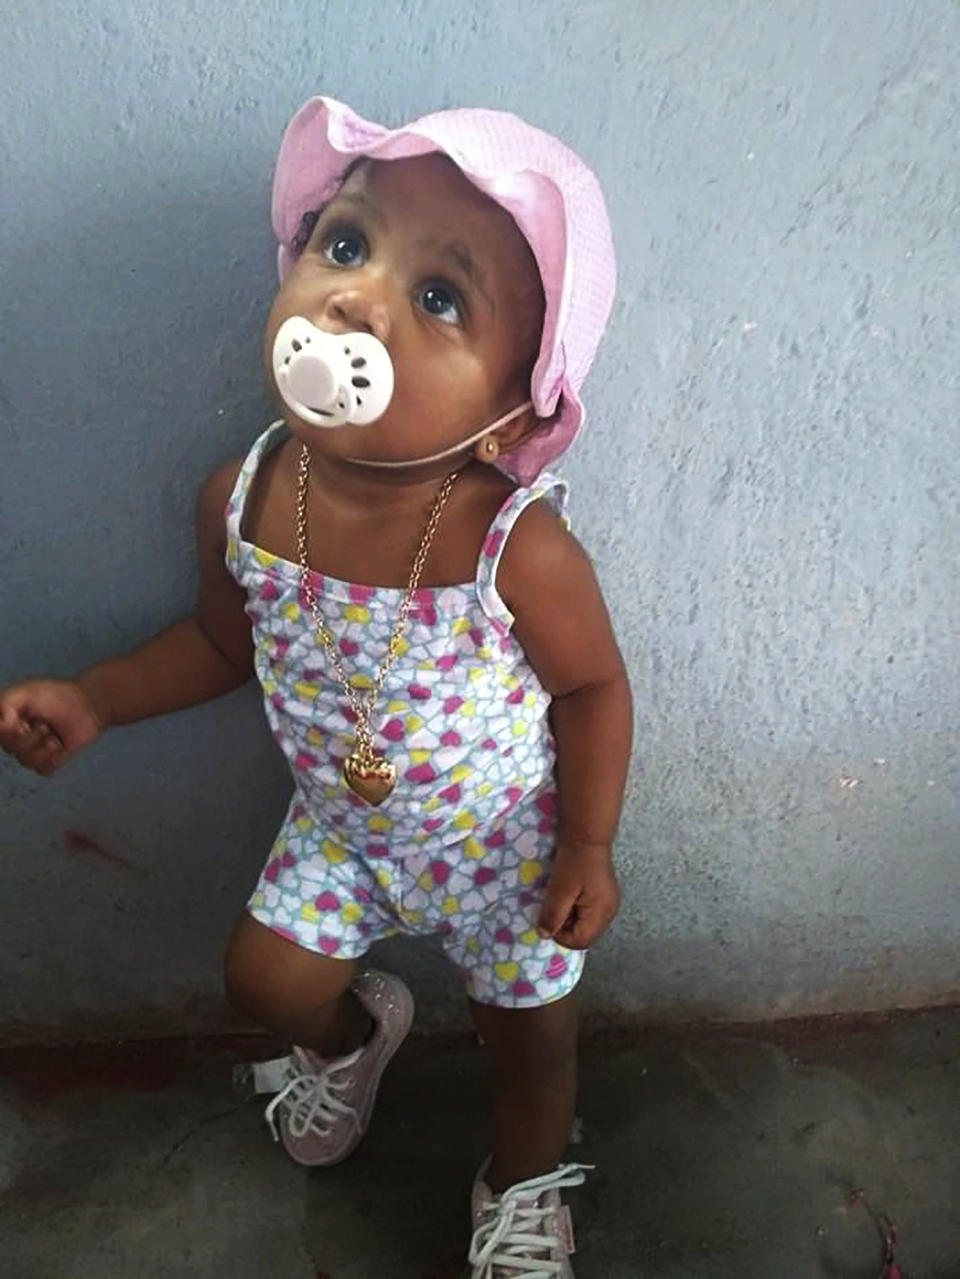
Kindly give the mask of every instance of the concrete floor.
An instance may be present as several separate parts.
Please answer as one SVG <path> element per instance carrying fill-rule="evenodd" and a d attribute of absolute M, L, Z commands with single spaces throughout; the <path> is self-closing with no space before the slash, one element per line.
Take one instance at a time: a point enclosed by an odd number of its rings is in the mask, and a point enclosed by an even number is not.
<path fill-rule="evenodd" d="M 267 1134 L 257 1103 L 238 1101 L 229 1080 L 238 1042 L 14 1051 L 0 1055 L 0 1240 L 0 1277 L 14 1279 L 452 1279 L 462 1273 L 468 1187 L 484 1148 L 486 1081 L 481 1055 L 470 1043 L 411 1039 L 386 1075 L 372 1129 L 356 1156 L 336 1170 L 308 1172 L 289 1163 Z M 570 1156 L 598 1166 L 585 1187 L 570 1196 L 578 1227 L 577 1279 L 817 1279 L 879 1279 L 883 1250 L 863 1197 L 897 1224 L 903 1279 L 957 1279 L 960 1265 L 960 1010 L 854 1022 L 838 1020 L 755 1028 L 605 1032 L 586 1039 L 583 1056 L 583 1141 Z"/>

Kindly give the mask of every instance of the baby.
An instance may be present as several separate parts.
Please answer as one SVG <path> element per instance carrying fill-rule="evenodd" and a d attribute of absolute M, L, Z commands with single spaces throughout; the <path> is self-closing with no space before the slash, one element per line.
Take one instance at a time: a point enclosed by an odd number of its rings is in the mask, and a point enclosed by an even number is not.
<path fill-rule="evenodd" d="M 473 1279 L 571 1276 L 572 1228 L 559 1191 L 583 1181 L 583 1167 L 560 1162 L 575 1114 L 577 987 L 587 949 L 616 915 L 618 892 L 611 856 L 629 759 L 632 716 L 628 681 L 591 564 L 564 521 L 566 485 L 543 469 L 570 445 L 584 418 L 579 393 L 613 301 L 614 267 L 609 224 L 596 178 L 561 142 L 505 113 L 476 109 L 439 112 L 392 132 L 362 119 L 333 99 L 311 99 L 283 135 L 272 199 L 282 281 L 266 322 L 263 358 L 283 418 L 205 482 L 196 507 L 200 588 L 195 612 L 127 655 L 96 665 L 73 680 L 26 680 L 0 692 L 0 746 L 46 777 L 106 728 L 204 702 L 258 675 L 271 728 L 293 771 L 294 795 L 257 887 L 228 944 L 225 981 L 236 1008 L 294 1046 L 266 1115 L 291 1157 L 306 1165 L 330 1165 L 348 1157 L 366 1132 L 381 1074 L 412 1024 L 412 996 L 398 977 L 362 969 L 370 944 L 392 933 L 437 934 L 463 979 L 475 1025 L 491 1055 L 496 1087 L 493 1150 L 474 1182 L 470 1254 Z"/>

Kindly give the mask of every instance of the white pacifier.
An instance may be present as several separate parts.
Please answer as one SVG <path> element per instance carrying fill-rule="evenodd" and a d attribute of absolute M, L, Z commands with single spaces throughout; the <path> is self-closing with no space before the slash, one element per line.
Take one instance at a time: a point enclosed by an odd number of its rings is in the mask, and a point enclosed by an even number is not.
<path fill-rule="evenodd" d="M 303 317 L 295 316 L 286 320 L 278 330 L 273 346 L 272 361 L 275 382 L 284 401 L 299 418 L 319 427 L 331 428 L 347 424 L 367 425 L 380 417 L 389 405 L 394 390 L 394 373 L 390 356 L 382 342 L 371 334 L 362 332 L 335 334 L 322 330 Z"/>

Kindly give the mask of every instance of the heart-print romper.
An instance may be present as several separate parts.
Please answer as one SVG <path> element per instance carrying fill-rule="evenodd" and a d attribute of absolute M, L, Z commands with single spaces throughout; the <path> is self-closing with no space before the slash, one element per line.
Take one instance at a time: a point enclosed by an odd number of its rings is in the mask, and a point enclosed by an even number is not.
<path fill-rule="evenodd" d="M 582 972 L 584 954 L 538 938 L 536 923 L 555 848 L 555 746 L 548 722 L 550 700 L 512 634 L 513 618 L 496 591 L 496 574 L 504 544 L 521 512 L 533 501 L 547 500 L 560 515 L 566 503 L 566 484 L 548 474 L 509 495 L 487 533 L 474 582 L 416 591 L 398 656 L 374 713 L 375 747 L 398 768 L 397 788 L 378 809 L 352 793 L 342 777 L 343 761 L 354 747 L 353 713 L 328 665 L 300 591 L 300 568 L 243 540 L 242 523 L 247 495 L 262 458 L 286 437 L 286 426 L 278 421 L 257 440 L 243 464 L 227 508 L 227 567 L 247 593 L 258 671 L 271 730 L 291 765 L 295 787 L 289 810 L 248 907 L 254 918 L 302 947 L 337 958 L 360 958 L 374 941 L 396 932 L 441 934 L 443 948 L 460 970 L 471 999 L 505 1007 L 535 1007 L 572 991 Z M 324 622 L 339 646 L 345 669 L 357 689 L 369 688 L 381 661 L 404 593 L 399 589 L 350 584 L 313 572 L 312 581 Z"/>

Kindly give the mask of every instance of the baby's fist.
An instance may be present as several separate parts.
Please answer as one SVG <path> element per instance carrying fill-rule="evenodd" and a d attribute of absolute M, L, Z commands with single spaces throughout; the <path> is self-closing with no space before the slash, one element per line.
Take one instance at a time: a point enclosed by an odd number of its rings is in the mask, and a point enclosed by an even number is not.
<path fill-rule="evenodd" d="M 550 938 L 568 949 L 587 949 L 606 929 L 619 910 L 619 892 L 609 847 L 601 845 L 561 842 L 558 846 L 538 921 L 538 930 L 542 938 Z"/>
<path fill-rule="evenodd" d="M 30 680 L 15 684 L 0 692 L 0 748 L 12 755 L 24 766 L 43 776 L 50 776 L 71 756 L 98 736 L 102 726 L 89 700 L 76 683 L 58 680 Z"/>

